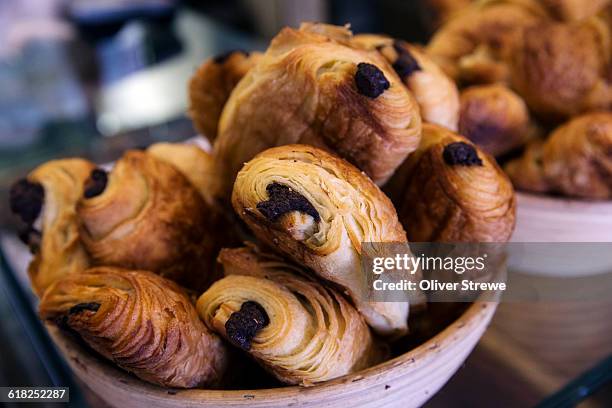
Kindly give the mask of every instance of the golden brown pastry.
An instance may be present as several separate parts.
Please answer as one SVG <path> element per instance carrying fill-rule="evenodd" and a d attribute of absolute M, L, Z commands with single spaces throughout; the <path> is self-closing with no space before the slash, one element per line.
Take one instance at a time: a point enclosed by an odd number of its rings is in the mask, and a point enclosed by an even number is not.
<path fill-rule="evenodd" d="M 423 129 L 423 137 L 420 148 L 410 156 L 399 171 L 403 179 L 403 200 L 401 205 L 400 218 L 407 232 L 409 240 L 415 242 L 505 242 L 510 238 L 515 224 L 515 199 L 513 187 L 508 178 L 499 167 L 493 158 L 479 149 L 467 139 L 441 127 L 427 124 Z"/>
<path fill-rule="evenodd" d="M 28 270 L 34 292 L 40 297 L 51 283 L 64 276 L 81 271 L 89 265 L 89 260 L 79 237 L 76 205 L 83 192 L 83 184 L 95 166 L 86 160 L 78 159 L 52 160 L 40 166 L 30 173 L 26 179 L 20 180 L 13 185 L 10 192 L 10 202 L 11 210 L 20 217 L 25 224 L 25 228 L 20 235 L 23 241 L 27 244 L 34 255 Z"/>
<path fill-rule="evenodd" d="M 41 318 L 55 322 L 62 328 L 75 332 L 93 349 L 122 368 L 151 383 L 167 387 L 188 388 L 218 384 L 226 369 L 227 361 L 226 350 L 220 339 L 209 331 L 199 319 L 196 310 L 185 293 L 176 284 L 150 272 L 127 270 L 109 267 L 97 267 L 68 276 L 52 285 L 42 299 L 39 307 Z"/>
<path fill-rule="evenodd" d="M 611 0 L 542 0 L 543 4 L 548 8 L 555 17 L 565 21 L 574 21 L 583 20 L 596 15 L 611 4 Z"/>
<path fill-rule="evenodd" d="M 498 84 L 469 87 L 461 92 L 461 107 L 459 125 L 459 133 L 472 141 L 485 151 L 494 156 L 499 156 L 507 153 L 525 144 L 528 139 L 534 134 L 534 128 L 530 122 L 529 112 L 525 103 L 518 95 L 503 85 Z"/>
<path fill-rule="evenodd" d="M 420 136 L 420 116 L 416 102 L 383 57 L 377 52 L 352 47 L 350 43 L 351 33 L 346 28 L 317 24 L 304 24 L 299 30 L 285 28 L 274 38 L 262 59 L 235 88 L 223 111 L 219 128 L 219 135 L 214 146 L 214 156 L 227 176 L 226 191 L 229 196 L 234 178 L 244 163 L 260 152 L 270 147 L 296 143 L 310 144 L 333 151 L 366 172 L 375 182 L 382 183 L 390 177 L 401 162 L 418 144 Z"/>
<path fill-rule="evenodd" d="M 176 143 L 157 143 L 147 148 L 147 153 L 160 160 L 164 161 L 173 166 L 183 174 L 199 192 L 209 206 L 214 206 L 216 192 L 218 191 L 220 182 L 219 176 L 215 172 L 215 166 L 213 157 L 201 148 L 194 144 Z"/>
<path fill-rule="evenodd" d="M 512 85 L 525 100 L 530 108 L 541 116 L 556 119 L 572 116 L 582 112 L 601 109 L 608 110 L 612 109 L 612 78 L 610 26 L 601 19 L 594 18 L 578 23 L 543 23 L 526 29 L 518 42 L 512 60 Z"/>
<path fill-rule="evenodd" d="M 355 36 L 353 42 L 358 45 L 372 50 L 376 49 L 387 59 L 403 82 L 415 97 L 419 106 L 422 118 L 426 122 L 437 124 L 456 131 L 459 117 L 459 93 L 455 84 L 425 53 L 422 49 L 406 42 L 379 35 L 364 34 Z"/>
<path fill-rule="evenodd" d="M 600 112 L 581 115 L 571 120 L 554 131 L 544 143 L 532 145 L 522 157 L 508 164 L 506 169 L 517 188 L 539 192 L 553 192 L 576 197 L 595 199 L 608 199 L 612 198 L 612 125 L 612 112 Z"/>
<path fill-rule="evenodd" d="M 217 137 L 218 124 L 223 108 L 235 86 L 257 62 L 262 55 L 256 52 L 250 53 L 240 50 L 228 52 L 205 61 L 196 71 L 189 82 L 189 113 L 198 132 L 212 141 Z"/>
<path fill-rule="evenodd" d="M 252 248 L 223 249 L 218 259 L 224 267 L 226 277 L 216 282 L 198 300 L 197 309 L 200 316 L 210 329 L 220 334 L 233 344 L 248 352 L 269 371 L 284 383 L 306 385 L 328 380 L 366 368 L 380 361 L 383 354 L 374 342 L 370 331 L 363 318 L 351 304 L 339 293 L 307 277 L 300 268 L 286 263 L 279 258 L 263 254 Z"/>
<path fill-rule="evenodd" d="M 501 82 L 508 82 L 510 74 L 508 62 L 512 57 L 512 53 L 517 37 L 525 28 L 540 24 L 543 21 L 549 19 L 547 12 L 537 0 L 490 0 L 477 2 L 461 11 L 445 24 L 440 29 L 432 38 L 427 48 L 428 53 L 454 80 L 463 84 L 479 84 Z"/>
<path fill-rule="evenodd" d="M 96 264 L 146 270 L 158 273 L 191 288 L 204 289 L 211 277 L 210 272 L 216 256 L 216 243 L 219 239 L 219 232 L 215 227 L 217 213 L 207 205 L 194 186 L 173 166 L 143 151 L 127 151 L 109 174 L 100 169 L 94 170 L 86 183 L 85 192 L 76 209 L 81 222 L 81 237 L 87 250 Z"/>
<path fill-rule="evenodd" d="M 368 323 L 378 332 L 384 334 L 397 334 L 407 331 L 408 302 L 372 302 L 367 299 L 367 278 L 361 270 L 363 242 L 391 242 L 406 243 L 405 233 L 397 217 L 395 209 L 390 201 L 368 177 L 347 162 L 320 149 L 304 145 L 289 145 L 264 151 L 245 165 L 238 175 L 233 191 L 232 202 L 235 210 L 261 241 L 309 268 L 325 279 L 344 287 Z"/>

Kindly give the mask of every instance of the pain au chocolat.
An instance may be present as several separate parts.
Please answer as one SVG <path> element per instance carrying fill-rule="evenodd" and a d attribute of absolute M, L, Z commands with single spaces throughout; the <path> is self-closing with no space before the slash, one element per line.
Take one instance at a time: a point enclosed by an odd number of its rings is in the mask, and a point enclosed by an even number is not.
<path fill-rule="evenodd" d="M 406 236 L 391 202 L 367 176 L 345 161 L 320 149 L 305 145 L 289 145 L 265 150 L 245 165 L 238 175 L 232 197 L 234 209 L 262 242 L 311 269 L 321 277 L 337 284 L 344 288 L 366 320 L 377 332 L 388 335 L 403 333 L 407 331 L 408 302 L 373 302 L 367 296 L 367 280 L 362 268 L 363 254 L 362 243 L 403 243 L 407 246 Z"/>
<path fill-rule="evenodd" d="M 224 269 L 226 277 L 214 283 L 198 300 L 197 307 L 200 316 L 209 328 L 223 336 L 236 346 L 246 351 L 282 382 L 290 384 L 310 385 L 328 380 L 366 368 L 380 361 L 384 354 L 374 341 L 369 329 L 362 316 L 339 292 L 316 281 L 300 268 L 289 264 L 278 257 L 262 253 L 254 248 L 223 249 L 219 259 Z"/>
<path fill-rule="evenodd" d="M 384 183 L 408 154 L 418 146 L 421 121 L 417 102 L 380 53 L 351 46 L 352 33 L 346 28 L 319 24 L 303 24 L 300 29 L 284 28 L 273 40 L 261 59 L 236 86 L 225 106 L 219 125 L 219 134 L 214 145 L 213 153 L 220 167 L 220 172 L 226 174 L 226 193 L 229 197 L 235 176 L 245 162 L 251 159 L 258 153 L 270 147 L 297 143 L 314 145 L 336 153 L 364 171 L 377 183 Z"/>
<path fill-rule="evenodd" d="M 90 347 L 125 370 L 148 382 L 166 387 L 187 388 L 218 385 L 226 369 L 227 361 L 226 350 L 220 338 L 207 330 L 187 296 L 176 284 L 153 273 L 142 271 L 133 271 L 110 267 L 98 267 L 70 275 L 52 285 L 44 295 L 39 306 L 41 318 L 79 335 Z"/>
<path fill-rule="evenodd" d="M 197 188 L 175 167 L 149 153 L 138 151 L 127 151 L 109 173 L 99 169 L 94 170 L 85 184 L 84 193 L 76 208 L 81 224 L 81 239 L 95 264 L 153 271 L 194 289 L 203 289 L 209 282 L 219 240 L 215 226 L 217 214 L 200 195 Z"/>
<path fill-rule="evenodd" d="M 28 268 L 33 290 L 38 296 L 42 296 L 46 288 L 59 278 L 85 269 L 90 261 L 79 236 L 79 222 L 75 208 L 83 193 L 83 184 L 95 167 L 92 163 L 81 159 L 64 159 L 50 161 L 36 168 L 24 179 L 17 181 L 12 187 L 10 193 L 10 202 L 11 210 L 20 217 L 25 225 L 20 234 L 21 238 L 29 247 L 34 256 Z"/>

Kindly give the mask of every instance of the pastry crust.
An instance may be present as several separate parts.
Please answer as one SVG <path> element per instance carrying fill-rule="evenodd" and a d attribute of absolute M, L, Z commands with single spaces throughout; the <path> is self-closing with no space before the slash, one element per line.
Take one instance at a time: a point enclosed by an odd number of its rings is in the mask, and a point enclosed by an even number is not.
<path fill-rule="evenodd" d="M 367 299 L 367 282 L 362 270 L 362 242 L 380 243 L 389 242 L 406 243 L 405 233 L 397 217 L 395 209 L 390 201 L 369 178 L 345 161 L 320 149 L 304 145 L 289 145 L 266 150 L 245 165 L 238 175 L 233 191 L 232 202 L 235 210 L 261 241 L 316 272 L 320 276 L 345 288 L 360 312 L 365 316 L 367 322 L 379 333 L 392 335 L 405 332 L 407 328 L 408 302 L 372 302 Z"/>
<path fill-rule="evenodd" d="M 213 277 L 211 272 L 216 254 L 216 232 L 217 212 L 207 205 L 193 185 L 173 166 L 142 151 L 127 151 L 108 175 L 108 181 L 99 194 L 91 197 L 84 196 L 78 204 L 77 210 L 81 223 L 81 236 L 87 250 L 96 264 L 153 271 L 193 289 L 204 289 Z"/>
<path fill-rule="evenodd" d="M 400 214 L 400 219 L 406 229 L 409 239 L 414 242 L 507 242 L 511 236 L 515 223 L 515 196 L 511 182 L 492 157 L 480 150 L 465 138 L 441 127 L 427 124 L 424 128 L 421 146 L 404 164 L 399 171 L 403 178 L 404 191 Z"/>
<path fill-rule="evenodd" d="M 582 112 L 597 110 L 612 110 L 611 53 L 610 27 L 603 19 L 593 18 L 579 23 L 543 23 L 526 29 L 517 42 L 512 65 L 512 85 L 525 100 L 530 108 L 541 116 L 557 120 L 572 116 Z"/>
<path fill-rule="evenodd" d="M 253 357 L 282 382 L 307 386 L 361 370 L 379 362 L 383 356 L 381 349 L 376 346 L 369 329 L 361 315 L 341 294 L 307 277 L 299 267 L 288 264 L 277 257 L 263 254 L 252 248 L 223 249 L 218 260 L 224 267 L 226 277 L 217 282 L 198 299 L 197 308 L 200 316 L 207 326 L 227 339 L 248 351 Z M 244 322 L 239 322 L 237 327 L 231 323 L 246 302 L 256 302 L 268 318 L 265 326 L 251 332 L 248 339 L 241 338 L 240 332 L 246 329 Z"/>
<path fill-rule="evenodd" d="M 429 58 L 421 48 L 403 41 L 395 40 L 386 36 L 370 34 L 355 35 L 353 42 L 359 46 L 372 50 L 378 50 L 394 68 L 399 77 L 414 96 L 419 106 L 423 121 L 440 125 L 456 131 L 459 118 L 459 93 L 455 84 L 441 69 L 434 61 Z"/>
<path fill-rule="evenodd" d="M 185 293 L 175 284 L 152 273 L 143 271 L 133 271 L 109 267 L 97 267 L 68 276 L 51 286 L 40 302 L 40 315 L 42 319 L 54 321 L 62 328 L 67 328 L 76 333 L 93 349 L 122 368 L 151 383 L 167 387 L 187 388 L 217 385 L 226 369 L 227 361 L 226 350 L 220 339 L 209 331 L 199 319 L 196 310 Z"/>
<path fill-rule="evenodd" d="M 176 143 L 157 143 L 147 148 L 147 153 L 173 166 L 183 174 L 199 192 L 209 206 L 214 207 L 216 194 L 219 189 L 220 181 L 219 175 L 215 171 L 214 159 L 210 154 L 194 144 Z"/>
<path fill-rule="evenodd" d="M 549 9 L 554 16 L 564 21 L 577 21 L 586 19 L 596 15 L 612 4 L 611 0 L 542 0 L 543 4 Z"/>
<path fill-rule="evenodd" d="M 581 115 L 573 119 L 556 129 L 542 145 L 534 145 L 522 158 L 508 164 L 507 171 L 518 188 L 540 192 L 545 191 L 558 193 L 570 196 L 594 199 L 612 199 L 612 158 L 610 154 L 612 150 L 612 112 L 601 112 Z"/>
<path fill-rule="evenodd" d="M 26 221 L 27 227 L 24 235 L 34 253 L 34 257 L 29 266 L 28 271 L 34 292 L 40 297 L 48 286 L 61 277 L 81 271 L 89 266 L 89 258 L 80 240 L 76 205 L 83 192 L 83 184 L 95 166 L 84 159 L 71 159 L 55 160 L 45 163 L 34 170 L 28 175 L 27 182 L 42 187 L 43 195 L 40 204 L 38 214 L 34 218 L 38 220 L 30 219 Z M 11 197 L 11 205 L 19 203 L 18 207 L 32 205 L 33 197 L 26 197 L 25 201 L 15 195 L 23 195 L 17 192 L 19 182 L 12 188 Z M 20 212 L 20 208 L 13 208 L 15 212 Z"/>
<path fill-rule="evenodd" d="M 224 109 L 219 127 L 219 136 L 214 145 L 214 155 L 223 173 L 227 174 L 226 192 L 229 197 L 235 176 L 245 162 L 269 147 L 298 143 L 314 145 L 337 153 L 364 171 L 377 183 L 384 183 L 408 154 L 419 144 L 421 122 L 417 103 L 382 56 L 378 53 L 352 47 L 350 43 L 351 33 L 346 28 L 317 24 L 304 24 L 299 30 L 285 28 L 274 38 L 262 59 L 235 88 Z"/>
<path fill-rule="evenodd" d="M 475 86 L 463 90 L 461 94 L 461 107 L 459 125 L 459 133 L 472 141 L 485 151 L 494 156 L 499 156 L 510 152 L 524 145 L 529 138 L 535 133 L 535 129 L 530 122 L 529 112 L 524 101 L 515 93 L 502 84 Z"/>
<path fill-rule="evenodd" d="M 427 52 L 444 70 L 454 80 L 462 84 L 480 84 L 502 82 L 508 82 L 510 78 L 510 69 L 508 65 L 517 38 L 525 28 L 537 25 L 550 18 L 546 10 L 535 0 L 490 0 L 475 3 L 459 12 L 436 32 L 427 47 Z"/>
<path fill-rule="evenodd" d="M 189 114 L 193 121 L 195 127 L 198 132 L 212 141 L 217 137 L 218 123 L 224 106 L 236 85 L 257 62 L 261 57 L 261 53 L 256 52 L 248 53 L 244 51 L 237 50 L 206 60 L 197 70 L 191 78 L 188 86 L 189 100 Z"/>

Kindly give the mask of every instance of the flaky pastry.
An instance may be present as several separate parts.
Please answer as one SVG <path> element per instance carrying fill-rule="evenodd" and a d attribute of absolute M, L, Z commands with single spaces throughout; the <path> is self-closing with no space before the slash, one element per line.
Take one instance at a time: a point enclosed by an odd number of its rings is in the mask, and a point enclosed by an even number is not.
<path fill-rule="evenodd" d="M 535 133 L 534 127 L 530 122 L 529 112 L 525 103 L 518 95 L 502 84 L 494 84 L 469 87 L 461 92 L 461 107 L 459 125 L 459 133 L 472 141 L 485 151 L 494 156 L 500 156 L 520 147 Z"/>
<path fill-rule="evenodd" d="M 197 311 L 208 327 L 251 355 L 281 381 L 290 384 L 310 385 L 357 371 L 379 362 L 383 354 L 373 341 L 370 331 L 363 318 L 351 304 L 339 293 L 306 276 L 303 270 L 276 257 L 263 254 L 251 248 L 223 249 L 219 259 L 224 268 L 226 277 L 214 283 L 197 301 Z"/>
<path fill-rule="evenodd" d="M 96 264 L 153 271 L 194 289 L 203 289 L 211 278 L 210 270 L 214 264 L 217 236 L 215 227 L 217 213 L 209 207 L 193 185 L 173 166 L 147 153 L 139 151 L 127 151 L 109 173 L 97 168 L 86 182 L 84 194 L 76 208 L 82 225 L 81 236 L 87 250 Z"/>
<path fill-rule="evenodd" d="M 508 164 L 506 170 L 517 187 L 524 190 L 540 192 L 552 192 L 575 197 L 595 199 L 608 199 L 612 198 L 612 125 L 612 112 L 599 112 L 578 116 L 556 129 L 545 142 L 531 146 L 522 157 Z"/>
<path fill-rule="evenodd" d="M 18 215 L 26 225 L 20 235 L 24 242 L 29 245 L 34 257 L 28 268 L 32 286 L 36 295 L 41 296 L 49 285 L 61 277 L 84 270 L 89 264 L 89 259 L 80 239 L 76 206 L 83 193 L 83 184 L 95 166 L 86 160 L 78 159 L 63 159 L 50 161 L 38 167 L 30 173 L 26 179 L 19 180 L 11 187 L 10 202 L 12 211 Z"/>
<path fill-rule="evenodd" d="M 189 93 L 189 114 L 197 131 L 212 141 L 217 137 L 218 123 L 224 106 L 236 85 L 256 63 L 262 55 L 257 52 L 250 53 L 239 50 L 228 52 L 207 60 L 199 67 L 190 80 L 188 89 Z"/>
<path fill-rule="evenodd" d="M 97 267 L 68 276 L 52 285 L 42 298 L 40 306 L 40 318 L 54 322 L 60 327 L 75 332 L 93 349 L 122 368 L 151 383 L 169 387 L 188 388 L 218 384 L 226 368 L 227 362 L 226 350 L 220 339 L 208 330 L 198 317 L 197 311 L 185 293 L 174 283 L 150 272 L 127 270 L 109 267 Z"/>
<path fill-rule="evenodd" d="M 390 201 L 369 178 L 345 161 L 320 149 L 304 145 L 289 145 L 266 150 L 245 165 L 238 175 L 232 197 L 234 209 L 261 241 L 316 272 L 320 276 L 345 288 L 368 323 L 379 333 L 394 334 L 405 332 L 407 328 L 408 302 L 373 302 L 368 300 L 366 294 L 367 284 L 365 275 L 362 271 L 362 242 L 382 243 L 387 242 L 406 243 L 405 233 L 397 217 L 395 209 Z"/>
<path fill-rule="evenodd" d="M 459 93 L 455 84 L 440 68 L 437 64 L 428 57 L 423 50 L 404 41 L 396 40 L 385 36 L 369 34 L 363 34 L 354 36 L 353 43 L 371 50 L 377 50 L 387 59 L 403 82 L 415 97 L 419 106 L 422 118 L 426 122 L 437 124 L 456 131 L 459 117 Z"/>
<path fill-rule="evenodd" d="M 235 176 L 245 162 L 251 159 L 258 153 L 270 147 L 296 143 L 310 144 L 333 151 L 363 170 L 377 183 L 384 183 L 408 154 L 419 144 L 421 122 L 417 103 L 384 58 L 377 52 L 353 47 L 350 43 L 351 33 L 346 28 L 317 24 L 304 24 L 299 30 L 284 28 L 273 40 L 262 58 L 235 88 L 223 111 L 219 127 L 219 134 L 214 146 L 213 155 L 227 176 L 226 191 L 229 196 Z"/>
<path fill-rule="evenodd" d="M 411 242 L 506 242 L 512 234 L 515 223 L 515 196 L 511 182 L 492 157 L 482 151 L 467 139 L 446 129 L 428 124 L 423 127 L 423 137 L 420 148 L 409 157 L 397 174 L 402 177 L 403 187 L 400 218 Z"/>

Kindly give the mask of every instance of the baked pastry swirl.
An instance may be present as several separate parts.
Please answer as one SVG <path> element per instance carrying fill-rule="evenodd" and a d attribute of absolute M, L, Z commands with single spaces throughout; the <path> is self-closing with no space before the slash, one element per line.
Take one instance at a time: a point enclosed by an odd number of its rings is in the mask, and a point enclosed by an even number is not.
<path fill-rule="evenodd" d="M 176 284 L 150 272 L 125 270 L 120 268 L 98 267 L 68 276 L 52 285 L 42 299 L 40 305 L 40 316 L 76 333 L 93 349 L 122 368 L 151 383 L 168 387 L 187 388 L 217 385 L 225 371 L 227 362 L 226 350 L 220 339 L 209 331 L 199 319 L 196 310 L 185 293 Z"/>
<path fill-rule="evenodd" d="M 451 78 L 462 84 L 479 84 L 501 82 L 508 82 L 510 78 L 510 69 L 508 65 L 517 38 L 524 29 L 538 24 L 550 18 L 545 8 L 537 0 L 491 0 L 477 2 L 459 12 L 436 32 L 427 47 L 427 52 L 444 70 Z"/>
<path fill-rule="evenodd" d="M 531 123 L 528 109 L 524 101 L 515 93 L 502 84 L 471 86 L 461 92 L 461 107 L 459 125 L 459 133 L 472 141 L 485 151 L 494 156 L 499 156 L 510 152 L 524 145 L 529 138 L 535 133 L 535 128 Z"/>
<path fill-rule="evenodd" d="M 81 237 L 95 264 L 146 270 L 158 273 L 191 288 L 204 289 L 211 278 L 210 271 L 214 263 L 217 237 L 215 227 L 217 213 L 208 206 L 195 188 L 175 167 L 147 153 L 140 151 L 127 151 L 109 174 L 99 169 L 93 171 L 85 186 L 85 192 L 76 209 L 81 222 Z"/>
<path fill-rule="evenodd" d="M 251 248 L 223 249 L 219 259 L 224 268 L 226 277 L 214 283 L 198 300 L 197 309 L 200 316 L 209 328 L 223 336 L 233 344 L 248 352 L 269 371 L 284 383 L 306 385 L 328 380 L 363 369 L 379 362 L 383 354 L 373 341 L 370 331 L 363 318 L 351 304 L 337 291 L 326 287 L 305 275 L 300 268 L 286 263 L 279 258 L 263 254 Z"/>
<path fill-rule="evenodd" d="M 403 82 L 415 97 L 419 106 L 422 118 L 426 122 L 437 124 L 456 131 L 459 117 L 459 93 L 455 84 L 440 68 L 437 64 L 428 57 L 423 50 L 404 41 L 396 40 L 385 36 L 369 34 L 363 34 L 354 36 L 353 43 L 371 50 L 377 50 L 387 59 Z"/>
<path fill-rule="evenodd" d="M 10 209 L 19 216 L 26 225 L 19 235 L 29 247 L 34 256 L 28 268 L 33 290 L 40 297 L 49 285 L 61 277 L 84 270 L 89 264 L 89 259 L 79 237 L 78 218 L 76 212 L 76 205 L 83 192 L 83 184 L 95 166 L 86 160 L 78 159 L 63 159 L 50 161 L 38 167 L 29 174 L 27 178 L 17 181 L 12 187 L 10 193 Z"/>
<path fill-rule="evenodd" d="M 612 112 L 597 112 L 578 116 L 556 129 L 545 142 L 531 145 L 522 157 L 508 164 L 506 170 L 517 187 L 528 191 L 560 193 L 569 196 L 594 199 L 608 199 L 612 198 L 612 125 Z"/>
<path fill-rule="evenodd" d="M 350 43 L 351 33 L 346 28 L 316 24 L 304 24 L 299 30 L 284 28 L 273 40 L 262 58 L 235 88 L 224 109 L 219 126 L 219 135 L 215 143 L 213 154 L 227 176 L 226 189 L 228 197 L 235 176 L 245 162 L 251 159 L 258 153 L 270 147 L 296 143 L 309 144 L 331 150 L 363 170 L 377 183 L 384 183 L 408 154 L 419 144 L 421 122 L 417 103 L 386 61 L 379 53 L 353 47 Z"/>
<path fill-rule="evenodd" d="M 212 141 L 217 137 L 218 124 L 223 108 L 235 86 L 257 62 L 262 55 L 257 52 L 250 53 L 240 50 L 227 52 L 205 61 L 196 71 L 190 80 L 188 89 L 189 97 L 189 113 L 198 132 Z"/>
<path fill-rule="evenodd" d="M 403 181 L 403 189 L 400 218 L 407 232 L 409 240 L 415 242 L 506 242 L 511 236 L 515 223 L 515 200 L 514 191 L 509 179 L 499 167 L 494 159 L 463 137 L 438 126 L 428 124 L 423 127 L 423 137 L 420 148 L 411 155 L 398 172 Z"/>
<path fill-rule="evenodd" d="M 320 149 L 304 145 L 289 145 L 266 150 L 245 165 L 237 176 L 232 198 L 234 209 L 261 241 L 314 271 L 320 276 L 345 288 L 360 312 L 365 316 L 367 322 L 378 332 L 384 334 L 397 334 L 407 331 L 408 302 L 372 302 L 367 299 L 367 278 L 362 271 L 362 242 L 380 243 L 387 242 L 406 243 L 405 233 L 397 217 L 396 211 L 389 199 L 380 191 L 372 181 L 347 162 Z"/>
<path fill-rule="evenodd" d="M 541 116 L 556 120 L 573 116 L 582 112 L 612 109 L 612 67 L 611 28 L 610 23 L 598 18 L 592 18 L 579 23 L 543 23 L 526 29 L 516 44 L 511 66 L 512 85 L 525 100 L 530 108 Z"/>

